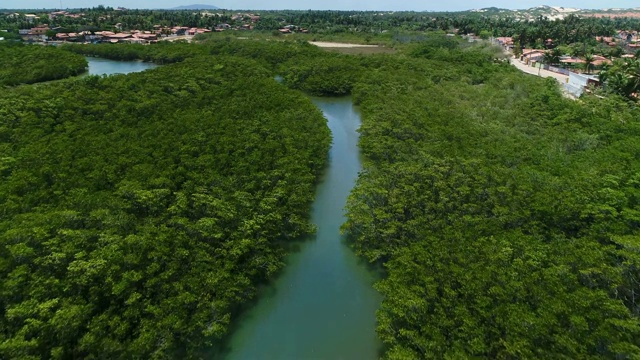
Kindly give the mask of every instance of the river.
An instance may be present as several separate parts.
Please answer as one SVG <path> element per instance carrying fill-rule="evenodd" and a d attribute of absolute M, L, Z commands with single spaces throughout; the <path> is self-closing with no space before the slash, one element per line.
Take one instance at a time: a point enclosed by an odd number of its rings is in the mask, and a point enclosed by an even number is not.
<path fill-rule="evenodd" d="M 345 243 L 338 229 L 345 220 L 343 207 L 361 169 L 357 130 L 360 125 L 360 118 L 349 97 L 339 98 L 311 98 L 315 105 L 324 113 L 333 136 L 328 165 L 318 186 L 311 216 L 312 221 L 317 227 L 317 232 L 313 238 L 301 243 L 299 250 L 288 256 L 285 268 L 273 283 L 262 289 L 255 306 L 247 310 L 234 322 L 235 328 L 221 357 L 232 360 L 301 359 L 352 359 L 365 360 L 378 358 L 381 345 L 375 333 L 375 312 L 381 301 L 381 297 L 372 287 L 375 277 Z M 90 75 L 106 75 L 142 71 L 157 65 L 141 62 L 124 62 L 88 57 Z"/>
<path fill-rule="evenodd" d="M 375 312 L 381 301 L 380 295 L 372 288 L 374 277 L 345 243 L 339 231 L 341 224 L 345 221 L 343 207 L 361 168 L 359 155 L 357 130 L 360 124 L 360 119 L 349 98 L 313 98 L 313 103 L 323 111 L 333 135 L 329 164 L 318 186 L 311 217 L 318 229 L 314 238 L 301 244 L 301 249 L 288 257 L 286 267 L 274 283 L 262 292 L 256 305 L 241 316 L 229 343 L 230 348 L 225 358 L 230 360 L 259 359 L 378 359 L 381 345 L 375 333 Z"/>

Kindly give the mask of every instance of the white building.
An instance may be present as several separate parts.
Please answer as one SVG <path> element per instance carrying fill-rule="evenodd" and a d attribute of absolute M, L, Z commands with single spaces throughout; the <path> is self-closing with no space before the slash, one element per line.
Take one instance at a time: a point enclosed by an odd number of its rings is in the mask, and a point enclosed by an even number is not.
<path fill-rule="evenodd" d="M 564 88 L 570 93 L 578 98 L 584 91 L 588 85 L 592 84 L 596 85 L 600 83 L 597 76 L 593 75 L 579 74 L 571 72 L 569 75 L 568 83 L 564 84 Z"/>

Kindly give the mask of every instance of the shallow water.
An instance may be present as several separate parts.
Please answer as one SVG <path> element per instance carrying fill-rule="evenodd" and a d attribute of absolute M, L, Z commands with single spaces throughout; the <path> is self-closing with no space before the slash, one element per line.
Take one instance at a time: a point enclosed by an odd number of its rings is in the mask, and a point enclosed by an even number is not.
<path fill-rule="evenodd" d="M 125 74 L 144 71 L 144 70 L 156 68 L 158 65 L 151 63 L 139 61 L 117 61 L 100 58 L 90 57 L 85 57 L 89 65 L 87 75 L 102 75 Z"/>

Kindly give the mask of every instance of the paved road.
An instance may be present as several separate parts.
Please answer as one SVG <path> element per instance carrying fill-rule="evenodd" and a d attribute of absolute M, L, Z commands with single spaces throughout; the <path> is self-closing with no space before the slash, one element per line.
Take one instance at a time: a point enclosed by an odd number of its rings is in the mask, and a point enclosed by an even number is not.
<path fill-rule="evenodd" d="M 535 68 L 525 64 L 521 61 L 519 59 L 511 58 L 510 63 L 522 71 L 534 75 L 544 77 L 552 77 L 556 79 L 559 83 L 563 84 L 568 82 L 569 76 L 542 69 Z"/>
<path fill-rule="evenodd" d="M 569 76 L 546 70 L 542 69 L 535 68 L 528 65 L 518 59 L 512 57 L 509 59 L 511 64 L 523 72 L 537 76 L 555 78 L 558 82 L 563 95 L 568 98 L 574 100 L 577 98 L 568 92 L 562 85 L 568 83 Z"/>

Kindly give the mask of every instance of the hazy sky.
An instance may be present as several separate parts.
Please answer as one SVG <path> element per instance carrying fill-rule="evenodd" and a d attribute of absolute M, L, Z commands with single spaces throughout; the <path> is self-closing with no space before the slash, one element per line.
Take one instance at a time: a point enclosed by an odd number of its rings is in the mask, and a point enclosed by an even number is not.
<path fill-rule="evenodd" d="M 531 1 L 515 0 L 431 0 L 427 1 L 411 0 L 309 0 L 305 1 L 297 0 L 137 0 L 133 1 L 123 0 L 0 0 L 0 8 L 67 8 L 90 7 L 100 5 L 131 8 L 168 8 L 181 5 L 198 4 L 206 4 L 228 9 L 315 9 L 324 10 L 328 9 L 341 10 L 407 10 L 426 11 L 463 10 L 495 6 L 503 8 L 519 9 L 528 8 L 543 4 L 557 6 L 587 8 L 608 8 L 621 7 L 628 8 L 640 6 L 640 2 L 636 0 L 550 0 Z"/>

